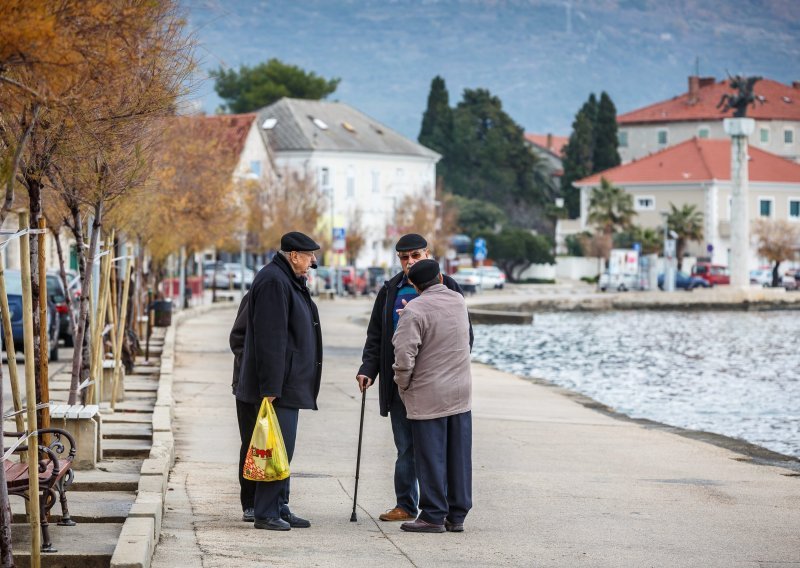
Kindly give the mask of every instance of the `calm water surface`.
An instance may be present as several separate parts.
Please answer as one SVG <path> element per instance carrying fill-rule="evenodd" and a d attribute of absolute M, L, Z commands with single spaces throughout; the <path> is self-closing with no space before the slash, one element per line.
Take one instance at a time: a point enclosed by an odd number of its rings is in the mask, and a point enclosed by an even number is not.
<path fill-rule="evenodd" d="M 473 359 L 519 375 L 541 378 L 587 395 L 632 417 L 645 418 L 685 428 L 708 431 L 743 439 L 781 453 L 800 457 L 800 311 L 750 312 L 626 312 L 537 314 L 532 326 L 476 326 Z"/>

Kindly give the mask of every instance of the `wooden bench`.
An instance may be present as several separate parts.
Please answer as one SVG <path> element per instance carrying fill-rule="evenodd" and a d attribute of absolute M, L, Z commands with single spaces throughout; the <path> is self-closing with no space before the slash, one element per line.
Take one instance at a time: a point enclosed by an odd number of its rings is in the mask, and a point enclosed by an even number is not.
<path fill-rule="evenodd" d="M 40 459 L 39 464 L 39 502 L 42 538 L 42 552 L 58 552 L 53 548 L 49 533 L 48 513 L 59 499 L 62 514 L 58 526 L 74 526 L 75 522 L 71 518 L 68 510 L 66 492 L 74 477 L 72 462 L 76 453 L 75 441 L 68 432 L 55 428 L 39 429 L 36 433 L 40 442 L 44 434 L 49 434 L 52 440 L 48 447 L 39 442 Z M 29 464 L 8 458 L 3 463 L 9 495 L 19 495 L 30 502 L 29 487 Z M 27 454 L 28 447 L 26 443 L 15 448 L 12 455 Z M 19 438 L 26 434 L 18 432 L 4 432 L 4 436 Z M 5 453 L 10 448 L 3 448 Z"/>

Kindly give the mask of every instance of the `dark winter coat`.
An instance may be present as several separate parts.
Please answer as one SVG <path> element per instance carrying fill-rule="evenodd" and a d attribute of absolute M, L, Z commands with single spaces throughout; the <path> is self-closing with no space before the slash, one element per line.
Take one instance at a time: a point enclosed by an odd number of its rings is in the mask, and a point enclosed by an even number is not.
<path fill-rule="evenodd" d="M 394 363 L 394 351 L 392 339 L 394 333 L 393 312 L 398 290 L 398 286 L 404 274 L 400 272 L 385 283 L 379 292 L 374 304 L 367 331 L 367 337 L 362 356 L 362 364 L 358 372 L 359 375 L 364 375 L 378 381 L 380 415 L 387 416 L 394 397 L 399 397 L 392 367 Z M 450 289 L 463 294 L 461 287 L 450 277 L 444 274 L 442 283 Z M 470 323 L 469 330 L 470 350 L 473 342 L 473 331 Z"/>
<path fill-rule="evenodd" d="M 247 306 L 249 298 L 249 294 L 245 294 L 240 303 L 235 321 L 229 337 L 229 344 L 234 356 L 234 360 L 232 384 L 232 391 L 235 396 L 237 388 L 239 380 L 241 361 L 244 349 L 246 331 L 247 327 Z"/>
<path fill-rule="evenodd" d="M 316 401 L 320 387 L 322 364 L 322 340 L 318 310 L 311 298 L 303 277 L 296 277 L 287 259 L 277 254 L 273 261 L 259 271 L 250 287 L 244 350 L 236 398 L 246 403 L 259 404 L 264 397 L 275 397 L 274 406 L 298 409 L 317 409 Z"/>

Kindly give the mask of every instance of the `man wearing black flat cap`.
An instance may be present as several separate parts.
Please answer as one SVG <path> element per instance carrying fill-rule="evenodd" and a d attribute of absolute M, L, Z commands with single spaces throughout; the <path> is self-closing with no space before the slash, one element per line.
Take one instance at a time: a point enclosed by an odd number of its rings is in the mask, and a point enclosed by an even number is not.
<path fill-rule="evenodd" d="M 411 424 L 416 467 L 420 489 L 420 513 L 416 520 L 403 523 L 401 529 L 408 532 L 441 533 L 447 531 L 462 532 L 465 518 L 472 505 L 471 489 L 472 479 L 471 450 L 472 438 L 471 403 L 470 328 L 468 313 L 463 297 L 443 285 L 438 264 L 432 260 L 421 260 L 408 270 L 408 280 L 421 295 L 405 308 L 392 340 L 395 355 L 394 378 Z"/>
<path fill-rule="evenodd" d="M 410 422 L 407 417 L 406 409 L 398 393 L 398 389 L 393 379 L 394 350 L 392 344 L 392 339 L 400 317 L 397 312 L 419 295 L 406 277 L 409 269 L 419 261 L 430 258 L 427 242 L 420 234 L 406 234 L 398 240 L 395 248 L 403 270 L 386 282 L 377 295 L 368 326 L 366 340 L 362 356 L 362 363 L 356 378 L 362 391 L 370 386 L 379 376 L 379 409 L 382 416 L 390 416 L 397 457 L 395 462 L 394 481 L 397 504 L 378 517 L 383 521 L 408 521 L 416 519 L 419 500 L 419 492 L 415 470 L 414 449 Z M 442 275 L 443 285 L 452 290 L 462 293 L 458 284 L 447 275 Z M 470 326 L 470 348 L 472 344 L 472 331 Z"/>
<path fill-rule="evenodd" d="M 236 392 L 237 402 L 249 410 L 253 425 L 263 398 L 272 401 L 280 426 L 289 459 L 293 456 L 300 408 L 316 410 L 322 369 L 322 340 L 318 311 L 305 284 L 308 269 L 315 266 L 315 251 L 321 247 L 310 238 L 301 232 L 290 232 L 281 237 L 281 249 L 274 259 L 257 274 L 248 294 L 246 329 L 239 381 Z M 257 483 L 254 500 L 255 528 L 281 531 L 309 527 L 310 522 L 295 515 L 289 508 L 290 478 L 280 481 Z"/>

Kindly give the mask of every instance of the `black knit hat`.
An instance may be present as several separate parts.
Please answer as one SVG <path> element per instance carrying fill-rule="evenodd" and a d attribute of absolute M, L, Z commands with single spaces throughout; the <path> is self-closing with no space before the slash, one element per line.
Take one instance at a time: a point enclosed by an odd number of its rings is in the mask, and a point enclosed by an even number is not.
<path fill-rule="evenodd" d="M 320 246 L 308 236 L 300 232 L 293 231 L 285 234 L 281 237 L 281 250 L 285 252 L 296 251 L 314 251 L 320 249 Z"/>
<path fill-rule="evenodd" d="M 427 283 L 435 279 L 440 273 L 439 265 L 437 261 L 433 259 L 424 259 L 415 263 L 408 271 L 408 278 L 411 283 L 419 286 Z"/>
<path fill-rule="evenodd" d="M 396 245 L 396 252 L 405 252 L 423 249 L 427 248 L 428 243 L 420 234 L 405 234 L 399 239 Z"/>

